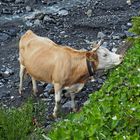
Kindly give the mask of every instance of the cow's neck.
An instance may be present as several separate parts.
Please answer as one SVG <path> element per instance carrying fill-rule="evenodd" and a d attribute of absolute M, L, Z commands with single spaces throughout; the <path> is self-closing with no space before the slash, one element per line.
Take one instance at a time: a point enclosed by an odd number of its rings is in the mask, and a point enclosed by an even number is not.
<path fill-rule="evenodd" d="M 76 81 L 76 83 L 81 83 L 86 82 L 89 78 L 90 76 L 89 71 L 87 65 L 86 59 L 85 54 L 82 58 L 82 56 L 78 58 L 76 58 L 78 59 L 74 61 L 77 61 L 75 66 L 73 68 L 73 75 L 76 75 L 77 79 L 75 79 Z"/>

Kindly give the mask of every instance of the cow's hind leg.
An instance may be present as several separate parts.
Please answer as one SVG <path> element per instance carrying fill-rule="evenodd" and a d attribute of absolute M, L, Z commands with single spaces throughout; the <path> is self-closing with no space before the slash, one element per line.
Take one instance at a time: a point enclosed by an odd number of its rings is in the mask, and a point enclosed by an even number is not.
<path fill-rule="evenodd" d="M 60 84 L 54 84 L 55 94 L 55 106 L 53 111 L 53 115 L 56 119 L 59 109 L 60 111 L 60 109 L 61 101 L 60 103 L 61 99 L 61 95 L 62 89 L 60 88 L 62 88 Z"/>
<path fill-rule="evenodd" d="M 20 79 L 19 90 L 20 96 L 22 94 L 23 86 L 23 79 L 25 71 L 25 65 L 24 67 L 21 63 L 20 66 L 20 71 L 19 75 Z"/>
<path fill-rule="evenodd" d="M 38 92 L 37 87 L 36 80 L 32 77 L 31 76 L 32 80 L 33 89 L 33 93 L 36 97 L 36 93 Z"/>

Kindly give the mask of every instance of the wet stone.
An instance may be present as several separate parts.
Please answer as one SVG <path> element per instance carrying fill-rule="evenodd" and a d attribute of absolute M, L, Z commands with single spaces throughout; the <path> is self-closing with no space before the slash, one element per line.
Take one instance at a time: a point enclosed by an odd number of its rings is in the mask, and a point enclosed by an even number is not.
<path fill-rule="evenodd" d="M 62 105 L 62 108 L 71 108 L 72 101 L 70 101 L 66 102 L 66 103 Z"/>
<path fill-rule="evenodd" d="M 24 3 L 24 0 L 15 0 L 16 5 L 17 4 L 22 3 Z"/>
<path fill-rule="evenodd" d="M 11 70 L 12 69 L 6 68 L 6 69 L 3 73 L 1 70 L 0 75 L 5 78 L 6 78 L 15 73 Z"/>
<path fill-rule="evenodd" d="M 127 37 L 134 37 L 135 35 L 136 34 L 126 31 L 123 32 L 125 33 Z"/>
<path fill-rule="evenodd" d="M 4 2 L 14 2 L 16 0 L 1 0 Z"/>
<path fill-rule="evenodd" d="M 12 96 L 9 98 L 13 99 L 16 97 Z"/>
<path fill-rule="evenodd" d="M 34 25 L 37 26 L 42 26 L 41 23 L 42 22 L 38 19 L 37 18 L 34 22 Z"/>
<path fill-rule="evenodd" d="M 7 71 L 6 71 L 2 73 L 2 77 L 6 78 L 10 76 L 10 73 Z"/>
<path fill-rule="evenodd" d="M 30 27 L 34 24 L 32 22 L 28 20 L 27 22 L 26 20 L 26 25 Z"/>
<path fill-rule="evenodd" d="M 50 18 L 47 14 L 45 17 L 44 15 L 43 21 L 46 22 L 54 22 L 54 19 Z"/>
<path fill-rule="evenodd" d="M 10 96 L 10 92 L 9 91 L 7 92 L 3 92 L 0 94 L 1 96 L 1 98 L 9 98 Z"/>
<path fill-rule="evenodd" d="M 61 10 L 57 13 L 59 14 L 57 15 L 64 16 L 68 15 L 68 11 L 66 10 Z"/>
<path fill-rule="evenodd" d="M 53 85 L 52 84 L 48 84 L 45 88 L 44 90 L 46 93 L 50 93 L 53 87 Z"/>
<path fill-rule="evenodd" d="M 35 16 L 36 19 L 42 20 L 44 17 L 45 16 L 44 13 L 40 12 L 41 13 L 36 13 Z"/>
<path fill-rule="evenodd" d="M 29 6 L 26 6 L 26 10 L 27 12 L 31 12 L 32 10 L 33 9 Z"/>
<path fill-rule="evenodd" d="M 97 38 L 100 39 L 102 39 L 106 37 L 106 35 L 102 32 L 98 32 Z"/>
<path fill-rule="evenodd" d="M 120 38 L 120 36 L 119 35 L 115 35 L 111 37 L 114 39 L 112 40 L 119 40 Z"/>
<path fill-rule="evenodd" d="M 0 88 L 4 86 L 4 85 L 1 81 L 0 84 Z"/>
<path fill-rule="evenodd" d="M 117 48 L 112 48 L 112 52 L 114 52 L 114 54 L 117 50 Z"/>
<path fill-rule="evenodd" d="M 104 42 L 101 46 L 107 48 L 108 48 L 108 42 Z"/>
<path fill-rule="evenodd" d="M 0 42 L 3 41 L 7 41 L 5 40 L 9 39 L 9 35 L 5 33 L 1 33 L 0 31 Z"/>
<path fill-rule="evenodd" d="M 5 14 L 12 14 L 12 13 L 11 9 L 7 8 L 6 8 L 2 10 L 2 13 Z"/>
<path fill-rule="evenodd" d="M 86 12 L 84 13 L 89 17 L 91 17 L 92 13 L 92 10 L 90 9 Z"/>
<path fill-rule="evenodd" d="M 130 27 L 132 26 L 132 23 L 127 23 L 127 26 Z"/>

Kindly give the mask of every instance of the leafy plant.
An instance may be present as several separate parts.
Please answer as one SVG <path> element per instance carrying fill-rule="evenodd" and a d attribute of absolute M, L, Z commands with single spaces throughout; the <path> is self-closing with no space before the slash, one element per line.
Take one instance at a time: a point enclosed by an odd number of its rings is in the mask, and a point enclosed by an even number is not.
<path fill-rule="evenodd" d="M 140 16 L 136 17 L 133 17 L 132 19 L 133 27 L 128 31 L 135 33 L 136 35 L 136 37 L 134 38 L 130 38 L 128 39 L 132 40 L 137 44 L 139 44 L 140 42 Z"/>
<path fill-rule="evenodd" d="M 15 109 L 17 108 L 7 109 L 1 108 L 0 111 L 0 140 L 24 140 L 28 138 L 28 134 L 31 133 L 32 129 L 33 129 L 32 118 L 32 114 L 33 108 L 32 103 L 28 101 L 26 104 L 24 104 L 21 108 Z"/>

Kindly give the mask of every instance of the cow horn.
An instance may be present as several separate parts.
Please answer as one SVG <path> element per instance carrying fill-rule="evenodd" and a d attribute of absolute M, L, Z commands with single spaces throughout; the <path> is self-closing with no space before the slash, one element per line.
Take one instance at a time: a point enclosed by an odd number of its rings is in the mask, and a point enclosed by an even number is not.
<path fill-rule="evenodd" d="M 92 49 L 93 47 L 92 51 L 96 51 L 102 44 L 103 43 L 103 39 L 102 39 L 96 44 L 92 44 Z"/>
<path fill-rule="evenodd" d="M 101 39 L 98 43 L 97 45 L 101 46 L 103 43 L 103 39 Z"/>

